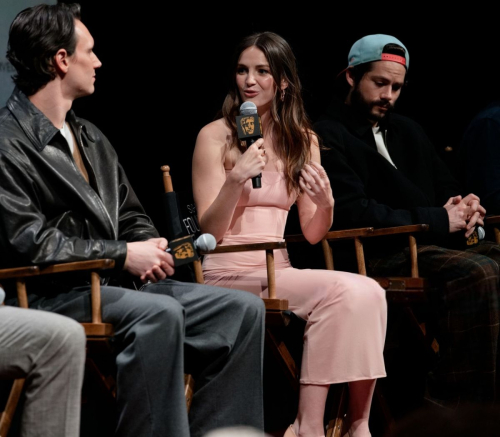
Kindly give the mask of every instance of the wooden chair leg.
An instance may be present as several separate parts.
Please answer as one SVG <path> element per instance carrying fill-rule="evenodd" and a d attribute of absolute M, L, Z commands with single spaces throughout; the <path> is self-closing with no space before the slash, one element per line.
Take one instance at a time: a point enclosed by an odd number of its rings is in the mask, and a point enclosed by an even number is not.
<path fill-rule="evenodd" d="M 187 410 L 189 412 L 192 400 L 194 388 L 194 381 L 193 377 L 189 374 L 185 374 L 184 378 L 185 384 L 185 396 L 186 400 Z"/>
<path fill-rule="evenodd" d="M 376 383 L 374 394 L 375 405 L 379 410 L 379 415 L 382 422 L 382 427 L 387 434 L 393 427 L 395 421 L 383 391 L 378 382 Z"/>
<path fill-rule="evenodd" d="M 14 417 L 15 411 L 22 393 L 26 379 L 22 378 L 14 380 L 4 411 L 0 417 L 0 437 L 7 437 L 7 435 Z"/>
<path fill-rule="evenodd" d="M 342 437 L 346 430 L 343 429 L 345 424 L 345 416 L 347 411 L 348 393 L 348 384 L 346 383 L 332 385 L 330 389 L 331 393 L 331 406 L 326 428 L 326 437 Z"/>
<path fill-rule="evenodd" d="M 265 330 L 265 339 L 274 347 L 270 348 L 277 359 L 280 366 L 284 372 L 293 390 L 298 392 L 299 388 L 299 370 L 296 363 L 286 345 L 283 339 L 279 337 L 268 328 Z"/>

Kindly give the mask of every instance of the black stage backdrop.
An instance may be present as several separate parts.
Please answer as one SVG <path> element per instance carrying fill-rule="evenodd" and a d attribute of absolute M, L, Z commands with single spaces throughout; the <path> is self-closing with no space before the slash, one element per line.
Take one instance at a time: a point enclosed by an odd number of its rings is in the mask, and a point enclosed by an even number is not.
<path fill-rule="evenodd" d="M 365 9 L 360 3 L 340 9 L 334 5 L 328 9 L 315 2 L 302 3 L 299 9 L 285 3 L 278 4 L 257 2 L 231 5 L 211 3 L 200 6 L 190 2 L 167 7 L 165 2 L 144 2 L 132 4 L 121 2 L 82 0 L 82 19 L 95 39 L 95 51 L 104 65 L 97 71 L 96 90 L 93 95 L 75 101 L 74 108 L 78 115 L 95 123 L 111 141 L 129 178 L 145 208 L 162 234 L 164 217 L 160 200 L 163 189 L 160 166 L 171 165 L 175 190 L 190 187 L 192 153 L 198 131 L 214 118 L 223 101 L 227 87 L 227 77 L 234 46 L 244 36 L 254 31 L 272 30 L 287 39 L 296 54 L 306 107 L 313 121 L 321 113 L 333 95 L 335 75 L 347 65 L 347 54 L 354 41 L 369 33 L 385 33 L 394 35 L 406 45 L 410 54 L 409 84 L 398 101 L 397 110 L 421 123 L 433 140 L 437 150 L 449 163 L 453 164 L 453 152 L 445 152 L 446 146 L 456 149 L 466 125 L 478 110 L 498 95 L 496 80 L 497 37 L 494 12 L 476 2 L 473 10 L 435 11 L 432 7 L 406 3 L 404 8 L 390 9 L 384 5 Z"/>

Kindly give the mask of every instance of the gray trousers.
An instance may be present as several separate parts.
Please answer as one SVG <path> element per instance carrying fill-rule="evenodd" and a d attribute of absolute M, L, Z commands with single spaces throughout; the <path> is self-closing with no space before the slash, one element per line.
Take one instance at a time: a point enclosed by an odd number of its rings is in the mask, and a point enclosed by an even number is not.
<path fill-rule="evenodd" d="M 103 321 L 114 325 L 116 346 L 118 422 L 116 436 L 199 437 L 213 429 L 226 426 L 245 425 L 263 429 L 263 402 L 262 375 L 265 307 L 261 299 L 247 292 L 165 279 L 158 283 L 149 285 L 142 291 L 106 286 L 102 287 Z M 50 299 L 40 299 L 32 305 L 72 317 L 81 322 L 90 321 L 89 287 L 80 287 Z M 184 390 L 184 371 L 193 374 L 195 381 L 194 394 L 188 419 Z"/>
<path fill-rule="evenodd" d="M 77 437 L 80 433 L 80 415 L 81 395 L 85 358 L 85 334 L 82 326 L 69 318 L 43 311 L 38 311 L 7 306 L 0 306 L 0 377 L 8 379 L 26 378 L 25 393 L 25 400 L 22 411 L 21 432 L 22 437 Z"/>

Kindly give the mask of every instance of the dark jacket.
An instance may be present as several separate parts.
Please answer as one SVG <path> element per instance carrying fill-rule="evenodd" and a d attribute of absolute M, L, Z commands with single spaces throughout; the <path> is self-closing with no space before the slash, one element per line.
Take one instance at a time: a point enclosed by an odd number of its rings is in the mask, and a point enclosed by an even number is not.
<path fill-rule="evenodd" d="M 61 133 L 29 100 L 21 91 L 15 89 L 4 108 L 0 109 L 0 259 L 1 267 L 110 258 L 115 260 L 117 272 L 122 270 L 127 253 L 126 242 L 140 241 L 159 236 L 157 231 L 143 209 L 118 161 L 116 153 L 108 140 L 98 128 L 88 121 L 76 117 L 73 111 L 68 112 L 67 119 L 80 146 L 81 153 L 89 175 L 90 183 L 86 182 L 75 163 L 68 145 Z"/>
<path fill-rule="evenodd" d="M 467 190 L 474 193 L 480 197 L 481 203 L 489 214 L 500 214 L 500 101 L 495 101 L 479 112 L 466 129 L 458 153 L 458 172 L 463 178 L 464 185 Z"/>
<path fill-rule="evenodd" d="M 449 240 L 449 222 L 447 212 L 443 207 L 450 197 L 461 194 L 461 187 L 452 175 L 447 166 L 438 156 L 431 142 L 420 125 L 406 117 L 393 113 L 386 117 L 381 127 L 385 132 L 386 146 L 396 168 L 378 153 L 371 126 L 366 119 L 362 118 L 349 106 L 339 101 L 334 101 L 325 114 L 319 118 L 314 127 L 324 145 L 329 149 L 322 152 L 322 164 L 328 172 L 335 200 L 334 221 L 334 229 L 341 229 L 367 226 L 386 227 L 424 223 L 429 225 L 433 243 L 442 244 Z"/>

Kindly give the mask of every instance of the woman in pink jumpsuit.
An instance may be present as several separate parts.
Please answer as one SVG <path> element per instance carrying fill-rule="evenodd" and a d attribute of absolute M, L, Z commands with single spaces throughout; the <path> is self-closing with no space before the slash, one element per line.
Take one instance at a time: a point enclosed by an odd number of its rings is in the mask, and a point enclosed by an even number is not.
<path fill-rule="evenodd" d="M 234 81 L 222 107 L 222 117 L 206 125 L 198 134 L 193 159 L 193 190 L 202 232 L 212 233 L 220 245 L 229 245 L 282 240 L 289 208 L 296 201 L 303 235 L 313 244 L 319 242 L 332 225 L 334 201 L 328 177 L 321 165 L 318 142 L 304 109 L 294 55 L 288 43 L 276 33 L 265 32 L 247 36 L 236 50 Z M 387 307 L 384 290 L 372 279 L 353 273 L 315 269 L 295 269 L 290 264 L 286 250 L 275 251 L 276 289 L 277 297 L 289 300 L 290 310 L 307 321 L 301 367 L 299 405 L 296 421 L 286 431 L 285 436 L 324 436 L 323 417 L 329 385 L 338 383 L 349 382 L 348 436 L 370 436 L 368 424 L 370 408 L 376 379 L 386 376 L 383 355 L 387 317 Z M 204 277 L 207 284 L 245 290 L 267 298 L 267 270 L 263 251 L 207 255 L 203 262 Z M 254 102 L 260 117 L 263 136 L 248 147 L 239 143 L 236 122 L 242 102 Z M 261 188 L 253 188 L 251 179 L 260 173 L 262 178 Z"/>

